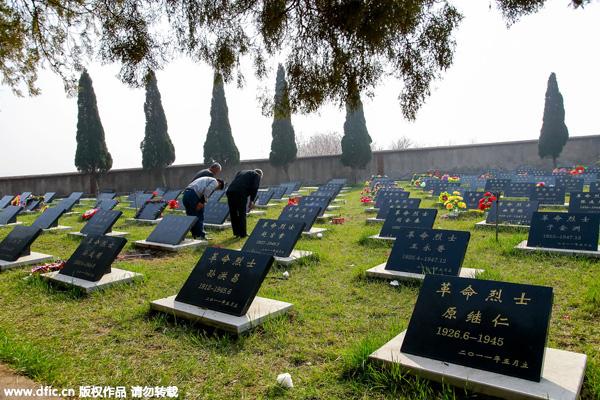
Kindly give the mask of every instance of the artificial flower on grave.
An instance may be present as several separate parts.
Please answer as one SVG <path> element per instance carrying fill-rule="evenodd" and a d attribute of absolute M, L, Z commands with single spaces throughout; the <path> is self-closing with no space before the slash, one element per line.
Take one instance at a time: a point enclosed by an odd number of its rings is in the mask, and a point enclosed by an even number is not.
<path fill-rule="evenodd" d="M 134 218 L 138 219 L 146 205 L 151 204 L 160 203 L 164 203 L 164 207 L 156 212 L 155 213 L 153 218 L 158 219 L 162 216 L 162 212 L 166 207 L 168 203 L 166 201 L 159 198 L 160 199 L 157 199 L 147 200 L 138 210 Z"/>
<path fill-rule="evenodd" d="M 157 192 L 155 191 L 154 191 L 151 193 L 155 196 L 157 196 Z"/>
<path fill-rule="evenodd" d="M 543 187 L 545 186 L 545 182 L 541 181 L 537 183 L 536 187 Z"/>
<path fill-rule="evenodd" d="M 450 195 L 448 192 L 444 191 L 445 192 L 441 192 L 439 196 L 439 202 L 444 203 L 449 199 Z"/>
<path fill-rule="evenodd" d="M 573 170 L 569 172 L 571 176 L 576 175 L 583 174 L 583 172 L 588 168 L 583 166 L 577 165 Z"/>
<path fill-rule="evenodd" d="M 50 206 L 46 205 L 44 206 L 39 209 L 42 213 L 48 209 L 49 207 Z"/>
<path fill-rule="evenodd" d="M 99 210 L 97 209 L 91 209 L 84 212 L 81 217 L 84 219 L 88 220 L 89 219 Z"/>
<path fill-rule="evenodd" d="M 447 180 L 451 177 L 447 174 L 444 174 L 441 178 L 441 180 Z"/>
<path fill-rule="evenodd" d="M 30 275 L 33 275 L 39 273 L 45 273 L 53 271 L 57 271 L 61 269 L 65 264 L 68 260 L 59 260 L 54 263 L 47 264 L 40 266 L 35 267 L 30 271 Z"/>
<path fill-rule="evenodd" d="M 11 201 L 10 205 L 12 206 L 16 206 L 20 205 L 20 195 L 18 195 Z"/>
<path fill-rule="evenodd" d="M 288 205 L 298 205 L 301 198 L 302 197 L 290 197 L 288 201 Z"/>
<path fill-rule="evenodd" d="M 555 169 L 554 168 L 553 173 L 566 173 L 570 171 L 568 171 L 564 168 L 557 168 L 559 169 Z"/>
<path fill-rule="evenodd" d="M 421 182 L 420 179 L 418 179 L 413 182 L 415 186 L 420 186 Z"/>
<path fill-rule="evenodd" d="M 170 210 L 171 209 L 177 209 L 179 208 L 177 199 L 176 201 L 175 199 L 171 200 L 170 200 L 168 204 Z"/>
<path fill-rule="evenodd" d="M 450 182 L 459 182 L 460 178 L 461 177 L 449 177 L 448 180 Z"/>
<path fill-rule="evenodd" d="M 488 192 L 483 195 L 483 199 L 482 197 L 479 201 L 478 209 L 482 211 L 488 210 L 491 206 L 493 201 L 497 201 L 497 198 L 492 195 L 493 194 Z"/>
<path fill-rule="evenodd" d="M 479 174 L 478 178 L 491 178 L 491 175 L 488 173 L 480 175 Z"/>
<path fill-rule="evenodd" d="M 444 201 L 444 205 L 447 210 L 452 211 L 457 211 L 464 210 L 466 209 L 466 205 L 463 201 L 463 199 L 458 191 L 454 191 L 452 197 L 451 195 L 445 203 Z"/>

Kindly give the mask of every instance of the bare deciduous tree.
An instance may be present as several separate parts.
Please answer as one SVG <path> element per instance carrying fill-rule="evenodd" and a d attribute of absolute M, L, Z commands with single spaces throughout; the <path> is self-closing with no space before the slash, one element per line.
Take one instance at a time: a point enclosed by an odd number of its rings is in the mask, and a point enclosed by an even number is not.
<path fill-rule="evenodd" d="M 329 155 L 340 154 L 342 153 L 341 142 L 342 135 L 340 133 L 328 131 L 329 132 L 322 132 L 316 133 L 305 139 L 302 134 L 296 135 L 296 142 L 298 151 L 297 156 L 301 157 L 321 155 Z"/>

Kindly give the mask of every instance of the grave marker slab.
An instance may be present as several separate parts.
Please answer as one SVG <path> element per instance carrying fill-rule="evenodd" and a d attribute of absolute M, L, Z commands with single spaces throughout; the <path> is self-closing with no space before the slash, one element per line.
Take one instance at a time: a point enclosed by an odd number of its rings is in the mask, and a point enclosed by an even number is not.
<path fill-rule="evenodd" d="M 397 237 L 402 227 L 432 228 L 437 214 L 437 209 L 412 209 L 402 208 L 400 209 L 391 209 L 388 213 L 380 233 L 379 236 L 384 237 Z"/>
<path fill-rule="evenodd" d="M 497 178 L 487 179 L 486 185 L 484 189 L 484 191 L 489 192 L 504 192 L 505 188 L 506 185 L 511 182 L 511 180 L 507 178 L 501 179 Z"/>
<path fill-rule="evenodd" d="M 139 209 L 137 214 L 135 217 L 136 220 L 155 220 L 159 219 L 161 215 L 167 206 L 168 202 L 161 200 L 152 200 L 147 202 Z"/>
<path fill-rule="evenodd" d="M 78 201 L 77 199 L 73 198 L 66 198 L 64 199 L 63 199 L 57 204 L 55 208 L 59 208 L 65 210 L 63 211 L 67 212 L 71 211 L 73 207 Z"/>
<path fill-rule="evenodd" d="M 0 243 L 0 260 L 11 261 L 16 261 L 21 257 L 30 255 L 30 246 L 42 232 L 41 228 L 29 226 L 16 226 Z"/>
<path fill-rule="evenodd" d="M 104 199 L 99 201 L 94 207 L 100 210 L 113 210 L 119 202 L 119 200 L 115 199 Z"/>
<path fill-rule="evenodd" d="M 463 197 L 463 201 L 466 205 L 466 209 L 478 209 L 479 204 L 479 200 L 484 197 L 483 196 L 484 192 L 480 192 L 471 190 L 466 190 L 462 193 L 461 197 Z"/>
<path fill-rule="evenodd" d="M 111 272 L 111 265 L 127 242 L 125 238 L 112 237 L 97 235 L 88 235 L 81 243 L 65 264 L 58 274 L 59 275 L 81 279 L 88 281 L 95 282 L 100 281 L 103 276 Z"/>
<path fill-rule="evenodd" d="M 272 199 L 275 200 L 280 200 L 285 195 L 286 189 L 285 187 L 271 187 L 267 190 L 273 193 L 272 195 Z"/>
<path fill-rule="evenodd" d="M 205 251 L 180 291 L 175 300 L 176 301 L 238 316 L 246 314 L 260 287 L 274 261 L 273 257 L 269 255 L 209 247 Z"/>
<path fill-rule="evenodd" d="M 207 200 L 207 202 L 217 202 L 221 200 L 225 194 L 226 190 L 224 189 L 222 190 L 214 190 Z"/>
<path fill-rule="evenodd" d="M 564 188 L 566 193 L 569 193 L 579 191 L 583 191 L 584 183 L 582 179 L 574 179 L 569 176 L 565 177 L 561 176 L 556 176 L 555 187 L 560 187 Z"/>
<path fill-rule="evenodd" d="M 145 193 L 143 190 L 138 190 L 140 191 L 135 191 L 129 194 L 125 201 L 128 202 L 133 202 L 135 197 L 142 195 Z"/>
<path fill-rule="evenodd" d="M 385 219 L 389 210 L 393 207 L 398 208 L 406 208 L 415 209 L 419 207 L 421 200 L 420 198 L 412 198 L 408 198 L 398 199 L 387 199 L 380 202 L 379 210 L 377 214 L 377 219 Z"/>
<path fill-rule="evenodd" d="M 592 192 L 600 192 L 600 182 L 592 182 L 590 185 L 589 191 Z"/>
<path fill-rule="evenodd" d="M 173 245 L 177 245 L 181 243 L 185 237 L 197 220 L 197 217 L 193 216 L 188 216 L 167 214 L 150 234 L 147 239 L 148 242 L 161 243 Z"/>
<path fill-rule="evenodd" d="M 273 192 L 267 191 L 259 191 L 256 198 L 255 202 L 255 206 L 264 206 L 268 204 L 271 199 L 273 195 Z"/>
<path fill-rule="evenodd" d="M 223 225 L 229 214 L 229 208 L 228 203 L 224 202 L 208 202 L 204 207 L 204 214 L 205 218 L 204 223 L 206 224 Z"/>
<path fill-rule="evenodd" d="M 99 200 L 103 200 L 114 199 L 114 198 L 116 194 L 115 192 L 103 192 L 98 195 L 96 201 L 97 199 L 96 204 L 98 204 Z M 95 206 L 94 208 L 96 208 Z"/>
<path fill-rule="evenodd" d="M 598 244 L 600 224 L 600 214 L 582 213 L 540 212 L 534 212 L 532 217 L 527 244 L 528 247 L 539 247 L 577 250 L 592 251 L 598 251 Z"/>
<path fill-rule="evenodd" d="M 4 195 L 0 200 L 0 210 L 2 210 L 8 206 L 10 205 L 15 196 L 9 195 Z"/>
<path fill-rule="evenodd" d="M 294 192 L 296 184 L 292 182 L 288 183 L 282 183 L 278 186 L 280 187 L 284 187 L 286 189 L 284 193 L 284 196 L 288 196 L 286 197 L 292 196 L 293 191 Z"/>
<path fill-rule="evenodd" d="M 532 190 L 536 187 L 536 183 L 528 182 L 509 182 L 505 187 L 504 193 L 504 197 L 528 198 Z"/>
<path fill-rule="evenodd" d="M 279 257 L 288 257 L 294 248 L 304 228 L 305 223 L 285 220 L 260 219 L 245 243 L 242 249 L 244 251 L 255 253 L 267 254 Z"/>
<path fill-rule="evenodd" d="M 568 211 L 571 213 L 600 213 L 600 192 L 582 192 L 572 192 L 570 195 L 569 206 Z"/>
<path fill-rule="evenodd" d="M 83 192 L 72 192 L 71 195 L 69 195 L 68 199 L 70 199 L 74 200 L 74 203 L 72 204 L 79 204 L 79 202 L 82 196 L 83 196 Z"/>
<path fill-rule="evenodd" d="M 24 192 L 20 195 L 20 199 L 21 203 L 26 202 L 26 201 L 32 194 L 32 192 Z"/>
<path fill-rule="evenodd" d="M 564 205 L 565 201 L 565 191 L 564 187 L 549 187 L 546 186 L 542 187 L 536 187 L 530 192 L 529 199 L 531 201 L 538 201 L 540 205 Z"/>
<path fill-rule="evenodd" d="M 84 226 L 81 230 L 81 234 L 90 235 L 104 235 L 111 232 L 113 226 L 120 217 L 122 215 L 122 211 L 114 210 L 98 210 L 89 220 Z"/>
<path fill-rule="evenodd" d="M 52 203 L 56 194 L 55 192 L 49 192 L 45 193 L 43 197 L 44 197 L 44 201 L 47 205 L 48 204 Z"/>
<path fill-rule="evenodd" d="M 167 203 L 171 201 L 172 200 L 177 200 L 177 199 L 181 194 L 182 191 L 180 190 L 169 190 L 166 192 L 161 196 L 162 200 L 166 201 Z"/>
<path fill-rule="evenodd" d="M 322 208 L 318 216 L 323 216 L 325 211 L 329 205 L 331 201 L 331 197 L 325 196 L 316 196 L 311 195 L 307 196 L 302 196 L 298 204 L 298 205 L 303 206 L 317 206 Z"/>
<path fill-rule="evenodd" d="M 389 199 L 405 199 L 410 196 L 410 192 L 401 190 L 387 189 L 381 189 L 377 194 L 374 207 L 380 209 L 379 202 L 384 202 Z"/>
<path fill-rule="evenodd" d="M 151 194 L 143 194 L 133 197 L 135 198 L 131 201 L 130 208 L 136 208 L 138 209 L 142 207 L 146 202 L 151 200 L 154 198 L 154 194 L 150 193 Z"/>
<path fill-rule="evenodd" d="M 278 219 L 279 220 L 286 220 L 302 222 L 305 224 L 303 231 L 306 232 L 310 231 L 317 217 L 321 210 L 320 206 L 311 206 L 287 205 L 283 210 Z"/>
<path fill-rule="evenodd" d="M 463 262 L 470 237 L 470 232 L 449 230 L 415 228 L 411 227 L 401 227 L 385 267 L 386 270 L 423 274 L 438 274 L 458 276 Z"/>
<path fill-rule="evenodd" d="M 19 206 L 7 206 L 0 214 L 0 225 L 14 224 L 17 223 L 17 217 L 19 213 L 23 210 L 23 207 Z"/>
<path fill-rule="evenodd" d="M 48 208 L 30 225 L 34 227 L 38 227 L 43 230 L 52 228 L 58 226 L 58 221 L 60 217 L 64 214 L 65 210 L 61 208 Z"/>
<path fill-rule="evenodd" d="M 166 187 L 157 187 L 154 192 L 156 193 L 155 196 L 158 197 L 162 197 L 168 190 L 168 188 Z"/>
<path fill-rule="evenodd" d="M 595 183 L 597 180 L 597 174 L 593 173 L 587 173 L 587 171 L 582 174 L 579 174 L 573 175 L 573 179 L 581 179 L 584 181 L 584 185 L 590 185 L 591 183 Z"/>
<path fill-rule="evenodd" d="M 401 348 L 402 352 L 538 382 L 541 376 L 553 297 L 553 288 L 547 287 L 427 274 L 422 286 Z"/>
<path fill-rule="evenodd" d="M 539 204 L 537 201 L 501 201 L 498 211 L 498 223 L 529 226 L 533 213 L 537 211 Z M 496 218 L 496 202 L 492 202 L 490 209 L 486 218 L 486 222 L 489 224 L 495 224 Z"/>

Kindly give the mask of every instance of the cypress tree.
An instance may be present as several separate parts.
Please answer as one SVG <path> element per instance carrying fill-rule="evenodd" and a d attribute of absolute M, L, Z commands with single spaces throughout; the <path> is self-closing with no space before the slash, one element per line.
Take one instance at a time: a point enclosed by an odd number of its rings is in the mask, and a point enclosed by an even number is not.
<path fill-rule="evenodd" d="M 545 103 L 542 126 L 538 144 L 538 154 L 542 159 L 548 156 L 552 157 L 554 166 L 556 168 L 556 161 L 568 139 L 568 130 L 564 122 L 565 114 L 563 99 L 558 87 L 555 73 L 551 73 L 548 82 L 545 98 Z"/>
<path fill-rule="evenodd" d="M 270 164 L 275 167 L 283 167 L 285 173 L 288 181 L 290 180 L 289 173 L 289 164 L 293 162 L 297 159 L 297 147 L 295 141 L 295 136 L 293 127 L 291 123 L 291 117 L 288 88 L 285 78 L 285 71 L 282 65 L 279 64 L 277 73 L 274 106 L 274 120 L 272 124 L 272 137 L 273 137 L 269 159 Z"/>
<path fill-rule="evenodd" d="M 346 109 L 346 120 L 344 124 L 344 135 L 341 141 L 342 152 L 341 161 L 343 165 L 348 166 L 352 168 L 354 181 L 356 182 L 358 173 L 358 169 L 365 169 L 372 156 L 370 145 L 372 141 L 367 129 L 364 115 L 362 102 L 359 101 L 358 107 L 353 111 L 347 104 Z"/>
<path fill-rule="evenodd" d="M 158 89 L 156 76 L 151 70 L 146 77 L 146 99 L 144 105 L 144 112 L 146 117 L 145 136 L 140 145 L 142 153 L 142 163 L 143 169 L 150 170 L 156 170 L 159 172 L 163 186 L 167 186 L 166 180 L 164 172 L 166 167 L 172 164 L 175 160 L 175 150 L 168 134 L 168 130 L 167 121 L 161 101 L 161 96 Z"/>
<path fill-rule="evenodd" d="M 215 74 L 212 95 L 210 115 L 211 121 L 204 146 L 204 164 L 208 165 L 215 162 L 218 162 L 223 165 L 235 165 L 239 163 L 239 151 L 234 142 L 228 117 L 228 110 L 223 85 L 223 80 L 221 74 Z"/>
<path fill-rule="evenodd" d="M 106 147 L 104 132 L 98 111 L 96 98 L 92 84 L 92 80 L 85 69 L 81 75 L 78 87 L 78 117 L 76 138 L 77 146 L 75 157 L 75 165 L 80 172 L 89 174 L 92 193 L 98 193 L 98 181 L 101 174 L 106 172 L 112 168 L 112 158 Z"/>

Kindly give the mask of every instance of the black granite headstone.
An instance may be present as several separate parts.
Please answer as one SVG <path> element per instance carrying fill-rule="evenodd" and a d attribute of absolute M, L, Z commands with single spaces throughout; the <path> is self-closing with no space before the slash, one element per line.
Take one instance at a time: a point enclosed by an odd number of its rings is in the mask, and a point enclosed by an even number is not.
<path fill-rule="evenodd" d="M 402 227 L 432 228 L 437 214 L 437 209 L 412 209 L 402 208 L 400 209 L 391 209 L 388 213 L 379 235 L 382 237 L 396 237 Z"/>
<path fill-rule="evenodd" d="M 44 194 L 44 200 L 45 204 L 49 204 L 52 203 L 56 194 L 55 192 L 48 192 Z"/>
<path fill-rule="evenodd" d="M 208 202 L 204 207 L 204 223 L 208 224 L 223 225 L 228 216 L 230 211 L 227 202 Z"/>
<path fill-rule="evenodd" d="M 156 227 L 151 233 L 147 239 L 148 242 L 168 244 L 173 245 L 177 245 L 181 243 L 191 228 L 197 222 L 197 217 L 180 215 L 166 214 Z"/>
<path fill-rule="evenodd" d="M 7 206 L 0 214 L 0 225 L 12 224 L 17 222 L 17 216 L 23 209 L 23 207 L 19 206 Z"/>
<path fill-rule="evenodd" d="M 302 222 L 289 221 L 285 220 L 260 219 L 245 243 L 242 249 L 244 251 L 256 253 L 267 254 L 280 257 L 287 257 L 290 255 L 302 233 L 305 224 Z"/>
<path fill-rule="evenodd" d="M 524 198 L 528 197 L 532 190 L 536 187 L 536 183 L 528 182 L 509 182 L 505 187 L 504 193 L 504 197 L 517 198 Z"/>
<path fill-rule="evenodd" d="M 95 208 L 103 210 L 110 210 L 114 209 L 119 202 L 119 200 L 115 199 L 106 199 L 98 201 L 100 202 L 96 204 L 94 208 Z"/>
<path fill-rule="evenodd" d="M 23 192 L 20 196 L 20 200 L 21 202 L 25 202 L 32 194 L 32 192 Z"/>
<path fill-rule="evenodd" d="M 480 198 L 481 200 L 484 196 L 483 197 L 484 192 L 477 191 L 471 190 L 465 190 L 461 195 L 466 206 L 466 209 L 470 210 L 472 209 L 473 210 L 478 209 Z"/>
<path fill-rule="evenodd" d="M 135 197 L 139 196 L 145 193 L 145 191 L 141 190 L 139 191 L 135 191 L 129 194 L 125 201 L 128 202 L 133 202 Z"/>
<path fill-rule="evenodd" d="M 157 197 L 162 197 L 168 190 L 168 188 L 166 187 L 159 187 L 154 190 L 156 198 Z"/>
<path fill-rule="evenodd" d="M 114 210 L 98 210 L 89 220 L 84 226 L 81 230 L 81 234 L 92 235 L 104 235 L 107 233 L 111 232 L 113 226 L 122 214 L 122 211 Z"/>
<path fill-rule="evenodd" d="M 180 291 L 176 297 L 175 301 L 237 316 L 245 315 L 252 303 L 274 260 L 271 255 L 258 254 L 219 248 L 209 247 L 204 252 Z"/>
<path fill-rule="evenodd" d="M 79 201 L 83 195 L 83 192 L 72 192 L 68 199 L 74 200 L 75 201 L 71 204 L 79 204 Z"/>
<path fill-rule="evenodd" d="M 154 198 L 154 194 L 150 193 L 150 194 L 143 193 L 145 194 L 138 195 L 133 198 L 129 207 L 132 208 L 136 208 L 138 209 L 142 207 L 146 202 L 151 200 Z"/>
<path fill-rule="evenodd" d="M 160 197 L 165 201 L 168 202 L 172 200 L 177 200 L 177 199 L 180 195 L 182 191 L 180 190 L 170 190 L 166 192 Z"/>
<path fill-rule="evenodd" d="M 74 198 L 64 198 L 57 204 L 55 208 L 59 208 L 65 210 L 63 211 L 67 212 L 71 211 L 72 207 L 78 202 L 78 200 Z"/>
<path fill-rule="evenodd" d="M 527 244 L 528 247 L 537 247 L 567 249 L 590 251 L 598 251 L 598 244 L 600 224 L 600 214 L 548 212 L 534 212 L 532 217 Z"/>
<path fill-rule="evenodd" d="M 401 348 L 402 352 L 537 382 L 541 379 L 543 362 L 553 298 L 553 289 L 549 287 L 436 275 L 427 275 L 423 283 Z"/>
<path fill-rule="evenodd" d="M 291 182 L 289 183 L 282 183 L 278 186 L 280 187 L 284 187 L 286 189 L 284 193 L 284 196 L 288 196 L 286 197 L 292 196 L 295 186 L 295 183 Z"/>
<path fill-rule="evenodd" d="M 322 216 L 331 202 L 331 198 L 327 196 L 316 196 L 311 195 L 307 196 L 302 196 L 298 204 L 302 206 L 316 206 L 321 207 L 321 210 L 318 216 Z"/>
<path fill-rule="evenodd" d="M 255 203 L 257 205 L 267 205 L 271 199 L 273 195 L 273 192 L 267 191 L 259 191 L 256 198 Z"/>
<path fill-rule="evenodd" d="M 41 228 L 30 226 L 16 226 L 0 243 L 0 259 L 3 260 L 12 262 L 17 261 L 20 257 L 30 255 L 30 246 L 42 232 Z"/>
<path fill-rule="evenodd" d="M 393 207 L 398 207 L 415 209 L 419 207 L 421 200 L 420 198 L 412 198 L 408 197 L 410 198 L 396 199 L 391 198 L 384 200 L 380 202 L 379 210 L 377 214 L 377 219 L 385 219 L 390 208 Z"/>
<path fill-rule="evenodd" d="M 155 220 L 161 217 L 162 212 L 164 211 L 168 204 L 168 202 L 161 200 L 151 200 L 143 205 L 138 212 L 135 219 L 142 220 Z"/>
<path fill-rule="evenodd" d="M 564 177 L 562 176 L 557 176 L 555 182 L 555 187 L 560 187 L 564 188 L 566 193 L 569 193 L 577 191 L 583 191 L 584 183 L 582 179 L 574 179 L 569 176 Z"/>
<path fill-rule="evenodd" d="M 9 195 L 4 195 L 0 200 L 0 210 L 4 209 L 5 208 L 10 205 L 11 201 L 13 200 L 15 196 Z"/>
<path fill-rule="evenodd" d="M 600 213 L 600 192 L 582 192 L 571 192 L 569 202 L 569 207 L 568 211 L 572 213 Z"/>
<path fill-rule="evenodd" d="M 226 190 L 222 189 L 224 190 L 214 190 L 207 200 L 207 202 L 217 202 L 221 200 L 225 194 L 226 192 Z"/>
<path fill-rule="evenodd" d="M 114 192 L 102 192 L 97 196 L 97 200 L 96 204 L 99 200 L 109 199 L 113 199 L 116 195 L 116 193 Z"/>
<path fill-rule="evenodd" d="M 285 187 L 271 187 L 267 190 L 273 193 L 272 198 L 274 200 L 280 200 L 285 195 L 286 189 Z"/>
<path fill-rule="evenodd" d="M 37 197 L 32 197 L 28 198 L 24 207 L 25 212 L 26 211 L 33 211 L 39 208 L 40 208 L 41 205 L 44 199 L 40 196 L 35 196 Z"/>
<path fill-rule="evenodd" d="M 484 189 L 486 185 L 488 178 L 481 178 L 475 177 L 464 182 L 468 185 L 470 190 L 476 191 L 479 189 Z M 459 183 L 463 183 L 463 181 L 462 177 Z"/>
<path fill-rule="evenodd" d="M 67 261 L 58 274 L 81 279 L 88 281 L 97 282 L 105 275 L 111 272 L 111 265 L 127 242 L 126 238 L 113 237 L 97 235 L 90 235 L 86 237 Z"/>
<path fill-rule="evenodd" d="M 501 201 L 498 211 L 498 223 L 530 226 L 530 224 L 533 213 L 538 210 L 539 202 L 537 201 Z M 487 215 L 486 222 L 490 224 L 496 222 L 496 202 L 492 202 L 492 204 Z"/>
<path fill-rule="evenodd" d="M 485 186 L 484 191 L 489 192 L 502 192 L 505 190 L 505 186 L 509 183 L 511 182 L 511 180 L 506 178 L 502 179 L 496 178 L 492 178 L 494 179 L 488 179 Z"/>
<path fill-rule="evenodd" d="M 288 220 L 301 222 L 305 223 L 304 230 L 306 232 L 310 231 L 320 211 L 321 211 L 319 206 L 307 206 L 291 205 L 287 205 L 283 210 L 279 216 L 278 220 Z"/>
<path fill-rule="evenodd" d="M 386 270 L 400 271 L 421 274 L 438 274 L 458 276 L 464 259 L 471 233 L 467 231 L 461 231 L 417 228 L 411 227 L 401 227 L 385 267 Z"/>
<path fill-rule="evenodd" d="M 590 185 L 589 191 L 592 192 L 600 192 L 600 182 L 592 182 Z"/>
<path fill-rule="evenodd" d="M 565 201 L 565 189 L 562 187 L 549 187 L 545 186 L 543 187 L 536 187 L 532 189 L 529 195 L 529 200 L 534 201 L 538 201 L 540 205 L 564 205 Z"/>
<path fill-rule="evenodd" d="M 320 188 L 319 189 L 310 193 L 310 196 L 325 197 L 329 197 L 327 198 L 333 199 L 335 198 L 337 194 L 335 190 L 328 190 Z"/>
<path fill-rule="evenodd" d="M 380 208 L 379 203 L 384 202 L 389 199 L 404 199 L 409 197 L 410 192 L 401 190 L 389 189 L 381 189 L 376 195 L 375 203 L 374 208 Z"/>
<path fill-rule="evenodd" d="M 49 229 L 58 225 L 58 221 L 60 217 L 65 213 L 64 209 L 58 208 L 47 208 L 30 226 L 38 227 L 42 229 Z"/>

